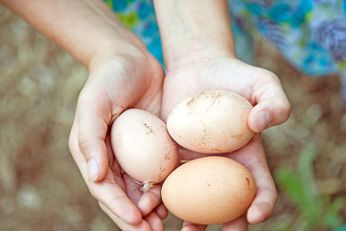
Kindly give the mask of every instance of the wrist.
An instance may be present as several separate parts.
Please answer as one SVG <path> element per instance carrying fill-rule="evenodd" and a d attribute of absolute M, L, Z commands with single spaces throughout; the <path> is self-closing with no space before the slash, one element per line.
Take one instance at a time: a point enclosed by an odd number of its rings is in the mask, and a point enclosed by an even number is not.
<path fill-rule="evenodd" d="M 155 7 L 161 36 L 166 67 L 169 68 L 178 64 L 195 58 L 201 56 L 210 55 L 235 56 L 232 33 L 229 23 L 230 22 L 227 1 L 225 0 L 216 1 L 212 0 L 203 0 L 205 1 L 193 0 L 188 1 L 180 0 L 154 0 Z"/>
<path fill-rule="evenodd" d="M 88 69 L 96 63 L 102 62 L 102 60 L 113 59 L 124 60 L 122 59 L 142 60 L 148 56 L 148 52 L 144 44 L 134 35 L 130 32 L 125 32 L 121 36 L 117 35 L 112 37 L 110 36 L 106 39 L 99 45 L 97 47 L 90 55 L 87 62 Z"/>
<path fill-rule="evenodd" d="M 235 49 L 232 42 L 228 43 L 216 43 L 218 42 L 213 43 L 208 41 L 189 41 L 191 42 L 186 42 L 181 46 L 176 45 L 176 48 L 171 48 L 170 51 L 175 51 L 173 52 L 166 51 L 165 61 L 166 65 L 168 71 L 183 65 L 203 61 L 209 61 L 221 58 L 235 58 L 236 54 Z"/>

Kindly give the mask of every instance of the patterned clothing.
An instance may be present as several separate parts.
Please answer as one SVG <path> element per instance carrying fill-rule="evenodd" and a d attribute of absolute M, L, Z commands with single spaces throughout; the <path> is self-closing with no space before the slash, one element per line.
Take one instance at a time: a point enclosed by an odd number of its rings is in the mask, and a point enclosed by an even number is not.
<path fill-rule="evenodd" d="M 346 69 L 346 0 L 247 0 L 230 0 L 231 12 L 235 25 L 244 36 L 252 35 L 257 33 L 263 36 L 275 46 L 276 46 L 287 60 L 297 68 L 309 75 L 315 76 L 319 76 L 337 72 L 344 72 Z"/>
<path fill-rule="evenodd" d="M 239 57 L 244 60 L 251 63 L 253 52 L 253 36 L 259 35 L 263 36 L 275 46 L 291 64 L 306 74 L 313 76 L 320 76 L 332 73 L 346 74 L 346 0 L 229 0 L 230 12 L 232 16 L 232 26 L 237 52 Z M 159 32 L 155 16 L 152 0 L 104 0 L 117 14 L 121 21 L 143 40 L 152 54 L 163 63 L 163 59 Z"/>
<path fill-rule="evenodd" d="M 108 6 L 112 8 L 117 15 L 120 21 L 135 33 L 146 45 L 149 51 L 163 64 L 163 57 L 160 36 L 158 26 L 156 20 L 154 8 L 152 0 L 104 0 Z"/>

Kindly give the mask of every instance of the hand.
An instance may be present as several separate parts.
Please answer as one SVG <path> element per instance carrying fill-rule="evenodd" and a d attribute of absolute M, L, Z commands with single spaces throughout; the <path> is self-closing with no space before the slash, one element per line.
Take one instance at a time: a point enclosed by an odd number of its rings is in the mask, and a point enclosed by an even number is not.
<path fill-rule="evenodd" d="M 90 76 L 80 95 L 69 143 L 72 154 L 84 178 L 91 193 L 99 202 L 102 209 L 124 230 L 162 230 L 161 218 L 165 217 L 167 213 L 160 204 L 159 193 L 159 188 L 155 187 L 145 194 L 141 194 L 136 184 L 122 173 L 111 152 L 107 135 L 109 127 L 119 114 L 128 107 L 134 107 L 141 108 L 156 114 L 160 112 L 163 72 L 157 61 L 149 54 L 136 36 L 123 25 L 112 11 L 103 1 L 89 0 L 50 0 L 29 2 L 24 0 L 0 0 L 3 3 L 15 12 L 26 19 L 37 29 L 71 54 L 80 62 L 88 67 Z"/>
<path fill-rule="evenodd" d="M 276 189 L 267 164 L 264 150 L 260 135 L 256 135 L 246 146 L 232 153 L 227 154 L 223 156 L 233 159 L 247 167 L 254 177 L 257 189 L 257 193 L 247 213 L 243 216 L 237 219 L 223 225 L 223 231 L 246 231 L 249 223 L 255 224 L 263 221 L 270 217 L 276 201 L 277 195 Z M 187 150 L 182 149 L 180 152 L 180 158 L 183 160 L 189 160 L 206 156 L 208 155 L 195 153 Z M 183 231 L 205 230 L 206 226 L 194 224 L 188 222 L 184 222 L 183 227 Z"/>
<path fill-rule="evenodd" d="M 281 85 L 279 78 L 273 73 L 265 69 L 249 65 L 235 58 L 223 54 L 219 56 L 215 54 L 211 51 L 196 54 L 197 57 L 183 57 L 167 70 L 167 78 L 165 79 L 162 109 L 162 116 L 166 119 L 171 109 L 182 100 L 203 91 L 212 89 L 227 90 L 240 94 L 251 102 L 254 107 L 250 112 L 248 124 L 251 130 L 258 133 L 271 126 L 283 123 L 288 118 L 290 111 L 290 105 Z"/>
<path fill-rule="evenodd" d="M 249 115 L 248 124 L 253 131 L 258 133 L 271 126 L 277 124 L 284 122 L 288 117 L 290 110 L 290 106 L 286 97 L 281 87 L 279 79 L 272 73 L 266 70 L 246 64 L 232 57 L 228 56 L 212 54 L 208 52 L 203 52 L 203 55 L 198 55 L 192 54 L 192 57 L 186 57 L 176 64 L 171 66 L 167 71 L 167 76 L 164 83 L 164 88 L 162 108 L 162 116 L 166 119 L 172 108 L 179 102 L 185 98 L 196 94 L 204 90 L 217 89 L 227 90 L 235 92 L 248 99 L 254 106 Z M 257 190 L 257 194 L 246 215 L 223 226 L 223 230 L 247 230 L 248 223 L 259 223 L 271 216 L 277 197 L 275 185 L 268 168 L 260 135 L 256 135 L 245 147 L 232 153 L 227 154 L 226 156 L 236 160 L 246 166 L 251 172 L 255 178 Z M 193 159 L 204 155 L 185 150 L 180 150 L 181 159 Z M 200 230 L 206 227 L 195 224 L 191 224 L 184 222 L 184 231 L 193 230 Z"/>
<path fill-rule="evenodd" d="M 135 46 L 128 46 L 124 45 L 121 52 L 109 49 L 92 58 L 89 65 L 89 77 L 79 96 L 76 114 L 70 136 L 69 144 L 72 155 L 81 172 L 90 192 L 97 200 L 102 210 L 123 230 L 163 230 L 162 220 L 167 216 L 167 212 L 160 200 L 160 186 L 155 186 L 145 193 L 140 192 L 140 185 L 125 174 L 119 166 L 110 147 L 110 141 L 108 132 L 112 123 L 122 111 L 130 107 L 140 108 L 159 115 L 160 111 L 162 92 L 163 72 L 160 65 L 141 45 Z"/>

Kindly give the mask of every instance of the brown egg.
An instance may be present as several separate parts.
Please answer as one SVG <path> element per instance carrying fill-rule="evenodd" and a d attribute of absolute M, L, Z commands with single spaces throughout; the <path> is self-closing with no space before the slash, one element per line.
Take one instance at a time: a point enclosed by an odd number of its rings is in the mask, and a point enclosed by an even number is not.
<path fill-rule="evenodd" d="M 198 224 L 216 224 L 228 222 L 237 218 L 246 212 L 255 196 L 256 192 L 256 188 L 254 180 L 249 170 L 237 162 L 228 158 L 216 156 L 211 156 L 190 161 L 180 166 L 169 175 L 162 186 L 162 199 L 164 204 L 170 212 L 181 219 Z"/>
<path fill-rule="evenodd" d="M 122 113 L 115 121 L 112 126 L 111 135 L 111 143 L 117 160 L 122 169 L 130 176 L 136 180 L 146 184 L 145 191 L 152 184 L 158 183 L 164 180 L 168 175 L 177 165 L 177 149 L 175 144 L 168 134 L 165 123 L 160 119 L 151 113 L 138 109 L 129 109 Z"/>
<path fill-rule="evenodd" d="M 167 123 L 168 132 L 175 141 L 183 147 L 193 151 L 209 154 L 218 154 L 231 152 L 240 148 L 250 141 L 254 134 L 248 127 L 248 115 L 253 106 L 245 99 L 239 95 L 228 91 L 216 90 L 202 92 L 201 94 L 184 100 L 175 107 L 168 116 Z"/>

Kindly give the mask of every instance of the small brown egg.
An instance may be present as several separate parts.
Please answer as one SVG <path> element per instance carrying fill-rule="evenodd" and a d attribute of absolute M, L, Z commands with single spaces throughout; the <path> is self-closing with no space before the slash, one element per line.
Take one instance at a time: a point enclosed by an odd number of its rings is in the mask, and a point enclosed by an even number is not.
<path fill-rule="evenodd" d="M 152 184 L 158 183 L 164 180 L 168 175 L 177 165 L 177 149 L 175 144 L 168 134 L 165 123 L 160 119 L 151 113 L 138 109 L 129 109 L 122 113 L 115 121 L 112 126 L 111 135 L 111 143 L 116 159 L 121 167 L 129 176 L 138 181 L 146 184 L 145 190 Z"/>
<path fill-rule="evenodd" d="M 196 152 L 210 154 L 218 154 L 231 152 L 240 148 L 249 142 L 254 135 L 248 126 L 248 115 L 253 106 L 246 99 L 236 93 L 220 90 L 212 90 L 203 92 L 198 95 L 186 99 L 179 103 L 170 113 L 167 120 L 167 127 L 170 135 L 176 142 L 185 148 Z"/>
<path fill-rule="evenodd" d="M 171 213 L 183 220 L 198 224 L 218 224 L 232 221 L 245 213 L 249 207 L 256 194 L 256 187 L 254 179 L 248 169 L 239 163 L 226 157 L 212 156 L 192 160 L 182 165 L 175 170 L 168 176 L 163 185 L 161 195 L 164 204 Z"/>

